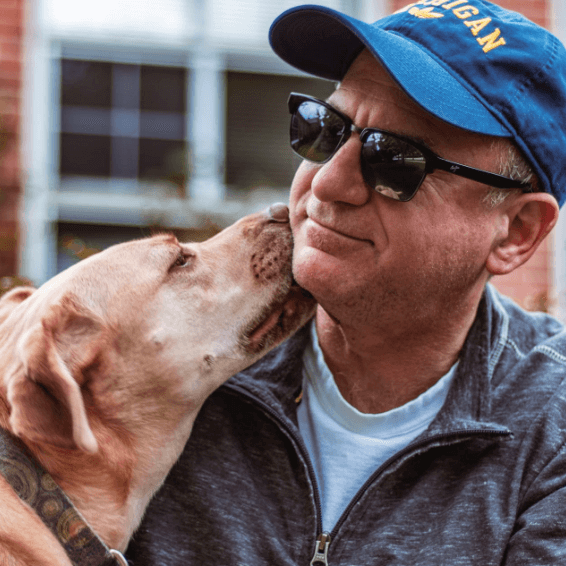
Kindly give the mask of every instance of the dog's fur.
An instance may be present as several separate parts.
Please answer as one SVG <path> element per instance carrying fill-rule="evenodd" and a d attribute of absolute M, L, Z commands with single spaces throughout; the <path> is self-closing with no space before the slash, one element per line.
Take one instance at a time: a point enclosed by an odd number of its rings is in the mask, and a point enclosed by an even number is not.
<path fill-rule="evenodd" d="M 0 426 L 19 437 L 54 478 L 94 530 L 109 547 L 123 551 L 138 525 L 147 504 L 180 454 L 188 438 L 197 412 L 208 395 L 229 377 L 249 365 L 304 324 L 312 314 L 315 302 L 292 283 L 290 263 L 292 242 L 289 226 L 279 209 L 277 222 L 265 213 L 249 216 L 201 244 L 181 244 L 170 234 L 116 245 L 75 265 L 38 288 L 17 288 L 0 299 Z M 71 565 L 62 548 L 31 509 L 20 500 L 4 478 L 0 477 L 0 562 L 1 566 Z"/>

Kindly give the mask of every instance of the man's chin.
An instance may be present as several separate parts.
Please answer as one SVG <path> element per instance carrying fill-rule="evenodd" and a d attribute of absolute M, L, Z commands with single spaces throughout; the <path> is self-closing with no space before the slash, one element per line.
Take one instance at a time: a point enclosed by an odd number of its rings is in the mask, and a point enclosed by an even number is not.
<path fill-rule="evenodd" d="M 341 289 L 348 278 L 343 277 L 347 271 L 340 263 L 337 259 L 317 250 L 315 252 L 294 257 L 293 262 L 293 275 L 294 279 L 298 285 L 310 293 L 318 303 L 323 303 L 330 299 L 333 301 L 340 298 Z"/>

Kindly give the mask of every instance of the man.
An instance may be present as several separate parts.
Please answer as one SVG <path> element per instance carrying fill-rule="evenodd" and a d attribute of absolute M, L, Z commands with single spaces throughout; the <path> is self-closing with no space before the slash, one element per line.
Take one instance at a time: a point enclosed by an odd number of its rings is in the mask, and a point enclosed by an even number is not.
<path fill-rule="evenodd" d="M 566 563 L 566 335 L 561 324 L 547 315 L 526 313 L 486 284 L 491 276 L 509 273 L 527 261 L 555 224 L 566 181 L 566 53 L 557 39 L 523 18 L 481 0 L 422 0 L 383 20 L 369 25 L 326 8 L 309 6 L 289 10 L 274 22 L 269 36 L 276 54 L 302 70 L 341 82 L 327 102 L 294 93 L 290 99 L 292 148 L 305 158 L 290 189 L 290 218 L 295 239 L 294 276 L 320 302 L 314 323 L 216 392 L 203 408 L 186 451 L 154 501 L 129 553 L 134 564 L 311 565 L 542 565 Z"/>

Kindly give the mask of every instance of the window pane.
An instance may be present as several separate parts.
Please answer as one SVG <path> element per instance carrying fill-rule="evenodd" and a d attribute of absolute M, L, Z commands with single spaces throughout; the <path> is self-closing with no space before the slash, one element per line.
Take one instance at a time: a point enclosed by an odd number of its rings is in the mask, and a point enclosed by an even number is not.
<path fill-rule="evenodd" d="M 121 137 L 112 137 L 111 177 L 128 178 L 134 179 L 137 177 L 138 163 L 138 149 L 139 141 L 137 138 Z"/>
<path fill-rule="evenodd" d="M 111 107 L 111 63 L 72 60 L 61 60 L 61 100 L 63 105 L 70 105 L 104 107 Z"/>
<path fill-rule="evenodd" d="M 111 138 L 108 136 L 95 136 L 76 134 L 70 134 L 62 133 L 60 136 L 60 171 L 61 175 L 101 176 L 106 177 L 110 176 L 110 142 Z"/>
<path fill-rule="evenodd" d="M 159 180 L 172 182 L 183 194 L 187 176 L 186 115 L 187 71 L 185 68 L 103 62 L 92 62 L 67 59 L 62 61 L 62 87 L 60 137 L 60 173 L 68 182 L 70 177 L 97 178 L 115 179 L 117 192 L 125 189 L 124 180 Z"/>
<path fill-rule="evenodd" d="M 185 185 L 187 173 L 187 155 L 186 146 L 183 141 L 164 140 L 154 139 L 139 139 L 139 167 L 138 172 L 140 179 L 160 179 L 169 181 L 174 184 L 180 187 Z"/>
<path fill-rule="evenodd" d="M 140 113 L 140 133 L 141 137 L 151 138 L 179 140 L 185 139 L 186 119 L 184 114 L 164 112 L 151 112 L 145 111 Z"/>
<path fill-rule="evenodd" d="M 141 97 L 140 106 L 142 110 L 163 111 L 185 113 L 186 107 L 186 70 L 179 68 L 173 68 L 154 66 L 141 66 Z"/>
<path fill-rule="evenodd" d="M 124 108 L 137 110 L 139 107 L 140 71 L 139 65 L 117 64 L 113 64 L 112 85 L 113 92 L 112 95 L 112 103 L 115 108 Z"/>
<path fill-rule="evenodd" d="M 111 113 L 109 109 L 73 106 L 63 106 L 61 110 L 61 131 L 66 133 L 99 135 L 109 135 L 111 130 Z"/>

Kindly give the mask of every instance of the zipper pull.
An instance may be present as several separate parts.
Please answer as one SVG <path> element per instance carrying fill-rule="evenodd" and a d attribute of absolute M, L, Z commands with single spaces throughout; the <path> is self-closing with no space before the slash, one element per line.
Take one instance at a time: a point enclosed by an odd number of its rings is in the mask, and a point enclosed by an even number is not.
<path fill-rule="evenodd" d="M 317 541 L 315 545 L 315 552 L 313 557 L 310 563 L 310 566 L 313 566 L 317 564 L 323 564 L 326 566 L 328 566 L 328 549 L 331 539 L 330 534 L 325 532 L 318 536 Z"/>

